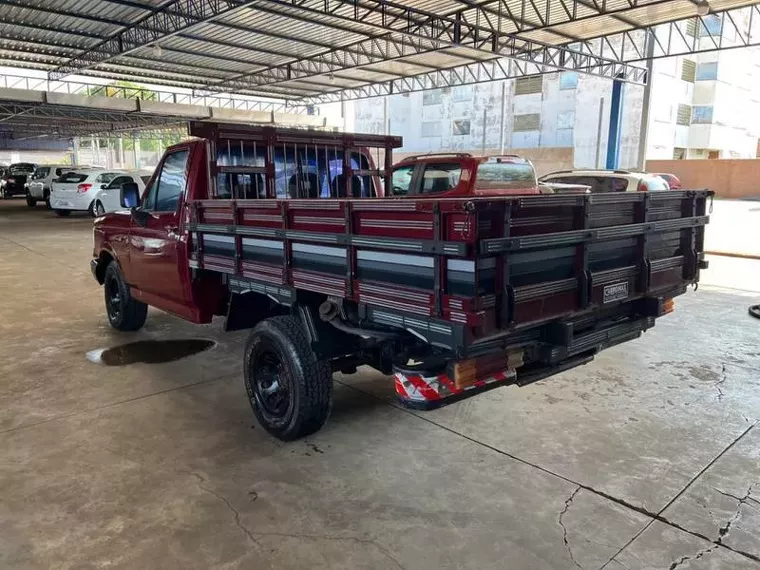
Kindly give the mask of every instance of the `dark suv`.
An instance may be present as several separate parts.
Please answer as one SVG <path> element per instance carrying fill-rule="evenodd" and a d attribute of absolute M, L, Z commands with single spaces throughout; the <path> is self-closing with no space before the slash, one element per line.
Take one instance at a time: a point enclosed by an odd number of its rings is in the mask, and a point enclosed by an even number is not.
<path fill-rule="evenodd" d="M 3 197 L 7 199 L 14 196 L 26 196 L 26 184 L 36 169 L 36 165 L 31 163 L 16 163 L 11 165 L 6 169 L 3 191 Z"/>

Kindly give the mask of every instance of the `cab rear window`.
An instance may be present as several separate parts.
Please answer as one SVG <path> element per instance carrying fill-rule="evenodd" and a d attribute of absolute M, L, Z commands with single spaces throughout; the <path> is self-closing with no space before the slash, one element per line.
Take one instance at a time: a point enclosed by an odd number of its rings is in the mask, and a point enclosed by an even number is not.
<path fill-rule="evenodd" d="M 511 185 L 515 184 L 526 185 L 536 185 L 536 176 L 534 168 L 530 164 L 524 163 L 496 162 L 488 162 L 479 165 L 476 178 L 475 188 L 487 188 L 502 185 Z"/>

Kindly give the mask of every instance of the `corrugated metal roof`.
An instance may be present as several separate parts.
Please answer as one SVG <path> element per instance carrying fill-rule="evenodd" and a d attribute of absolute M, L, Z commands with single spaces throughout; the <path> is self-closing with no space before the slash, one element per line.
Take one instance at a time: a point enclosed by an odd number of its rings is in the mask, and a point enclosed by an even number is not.
<path fill-rule="evenodd" d="M 0 0 L 0 64 L 50 70 L 55 75 L 79 74 L 141 82 L 159 82 L 211 92 L 225 91 L 294 99 L 416 77 L 509 56 L 522 61 L 542 61 L 546 67 L 525 67 L 525 73 L 547 71 L 572 64 L 581 65 L 572 57 L 539 59 L 538 55 L 557 46 L 587 53 L 590 40 L 696 16 L 696 0 L 330 0 L 214 0 L 189 2 L 177 0 Z M 641 60 L 641 49 L 631 56 L 622 49 L 620 54 L 604 54 L 580 71 L 592 72 L 606 64 Z M 757 4 L 759 0 L 709 0 L 713 12 Z"/>

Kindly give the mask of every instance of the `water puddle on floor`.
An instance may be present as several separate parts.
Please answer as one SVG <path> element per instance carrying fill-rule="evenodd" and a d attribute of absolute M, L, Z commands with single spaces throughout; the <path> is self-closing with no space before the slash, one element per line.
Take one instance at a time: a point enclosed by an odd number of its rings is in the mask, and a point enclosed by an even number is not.
<path fill-rule="evenodd" d="M 108 366 L 123 366 L 138 363 L 155 364 L 172 362 L 208 350 L 216 346 L 216 342 L 205 339 L 186 339 L 182 340 L 142 340 L 110 348 L 97 349 L 87 352 L 85 356 L 89 361 Z"/>

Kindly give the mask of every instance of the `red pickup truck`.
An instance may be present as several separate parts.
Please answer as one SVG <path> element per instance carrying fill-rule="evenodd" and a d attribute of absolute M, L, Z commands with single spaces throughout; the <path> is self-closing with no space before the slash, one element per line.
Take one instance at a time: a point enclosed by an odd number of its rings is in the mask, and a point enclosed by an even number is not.
<path fill-rule="evenodd" d="M 349 373 L 366 364 L 394 377 L 397 394 L 406 405 L 431 408 L 500 384 L 524 385 L 590 361 L 599 350 L 637 337 L 673 307 L 672 299 L 698 280 L 703 254 L 706 203 L 712 193 L 706 190 L 585 195 L 507 195 L 458 192 L 464 183 L 473 186 L 477 177 L 460 175 L 450 197 L 422 192 L 428 160 L 416 162 L 406 196 L 384 196 L 383 189 L 395 186 L 406 163 L 392 167 L 392 150 L 401 146 L 400 138 L 199 122 L 189 125 L 193 139 L 167 149 L 140 201 L 136 185 L 124 184 L 120 196 L 125 209 L 95 219 L 92 273 L 104 287 L 106 310 L 112 328 L 137 331 L 145 322 L 148 304 L 196 323 L 209 323 L 214 315 L 224 315 L 227 330 L 252 329 L 243 362 L 245 391 L 259 422 L 274 436 L 287 440 L 318 431 L 330 414 L 333 371 Z"/>

